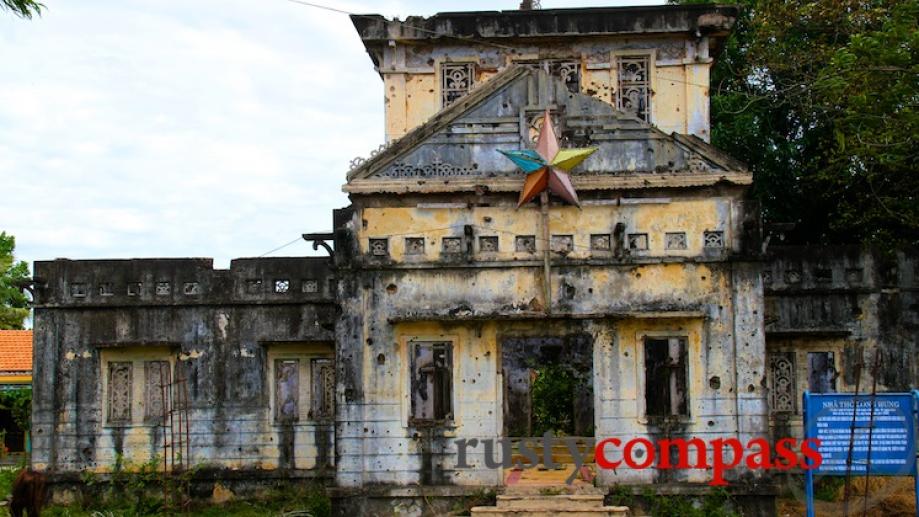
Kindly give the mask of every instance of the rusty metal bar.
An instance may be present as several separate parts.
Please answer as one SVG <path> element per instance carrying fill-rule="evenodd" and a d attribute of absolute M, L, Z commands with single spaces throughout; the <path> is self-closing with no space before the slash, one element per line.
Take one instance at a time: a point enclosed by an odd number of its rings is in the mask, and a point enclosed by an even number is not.
<path fill-rule="evenodd" d="M 544 257 L 543 255 L 544 278 L 545 314 L 551 314 L 552 299 L 551 296 L 551 267 L 550 263 L 551 255 L 551 245 L 549 223 L 549 196 L 548 191 L 544 190 L 540 194 L 540 206 L 542 222 L 542 230 L 544 246 Z"/>
<path fill-rule="evenodd" d="M 870 400 L 870 413 L 868 431 L 868 444 L 866 460 L 866 471 L 864 495 L 863 506 L 863 517 L 867 517 L 868 501 L 868 497 L 870 489 L 871 459 L 873 432 L 875 412 L 875 405 L 877 386 L 877 380 L 880 363 L 880 350 L 876 348 L 874 362 L 872 368 L 872 388 Z"/>
<path fill-rule="evenodd" d="M 856 375 L 855 391 L 853 398 L 853 413 L 850 428 L 849 446 L 847 455 L 845 481 L 844 490 L 843 513 L 843 517 L 848 517 L 849 513 L 849 500 L 851 488 L 851 472 L 856 420 L 858 396 L 860 385 L 861 372 L 863 364 L 863 358 L 855 365 Z"/>

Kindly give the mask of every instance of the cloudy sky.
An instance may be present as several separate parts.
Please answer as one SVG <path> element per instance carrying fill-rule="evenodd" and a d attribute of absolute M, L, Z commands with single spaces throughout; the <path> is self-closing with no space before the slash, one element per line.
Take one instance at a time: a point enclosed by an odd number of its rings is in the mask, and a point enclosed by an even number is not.
<path fill-rule="evenodd" d="M 331 209 L 348 204 L 340 189 L 351 157 L 366 155 L 383 141 L 382 85 L 347 16 L 281 0 L 45 0 L 47 12 L 29 22 L 0 11 L 0 229 L 17 236 L 17 258 L 30 261 L 56 258 L 213 257 L 217 267 L 227 267 L 231 258 L 262 255 L 297 238 L 302 232 L 331 230 Z M 520 0 L 414 1 L 357 2 L 315 0 L 346 11 L 396 16 L 427 15 L 442 11 L 516 8 Z M 659 1 L 543 0 L 543 8 L 664 3 Z M 314 253 L 305 242 L 296 242 L 273 255 L 302 255 Z"/>

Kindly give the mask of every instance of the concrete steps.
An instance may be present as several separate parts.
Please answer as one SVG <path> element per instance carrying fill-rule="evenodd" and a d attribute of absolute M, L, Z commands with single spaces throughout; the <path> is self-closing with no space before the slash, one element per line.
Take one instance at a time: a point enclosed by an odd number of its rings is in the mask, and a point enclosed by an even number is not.
<path fill-rule="evenodd" d="M 604 496 L 600 494 L 569 494 L 553 495 L 516 494 L 512 495 L 498 495 L 496 507 L 473 507 L 470 513 L 476 517 L 548 517 L 556 515 L 567 517 L 626 517 L 630 515 L 628 507 L 622 507 L 604 506 L 603 500 Z"/>

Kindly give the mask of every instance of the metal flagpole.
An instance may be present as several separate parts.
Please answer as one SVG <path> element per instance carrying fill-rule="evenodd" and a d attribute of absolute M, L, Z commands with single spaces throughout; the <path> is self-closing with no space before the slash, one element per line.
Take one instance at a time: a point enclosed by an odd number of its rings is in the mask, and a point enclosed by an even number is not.
<path fill-rule="evenodd" d="M 542 220 L 542 233 L 544 245 L 544 287 L 545 309 L 546 314 L 551 314 L 551 304 L 552 306 L 550 268 L 551 246 L 549 224 L 549 193 L 544 189 L 540 194 L 540 200 Z"/>

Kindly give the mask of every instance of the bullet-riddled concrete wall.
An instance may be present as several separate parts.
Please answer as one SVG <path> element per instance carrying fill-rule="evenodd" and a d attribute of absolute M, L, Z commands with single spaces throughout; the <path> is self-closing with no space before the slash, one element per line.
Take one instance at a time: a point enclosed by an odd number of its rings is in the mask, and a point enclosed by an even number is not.
<path fill-rule="evenodd" d="M 229 270 L 213 270 L 210 259 L 170 259 L 81 261 L 59 260 L 36 263 L 33 443 L 32 459 L 34 468 L 56 472 L 109 471 L 120 461 L 133 466 L 164 455 L 162 428 L 145 416 L 144 361 L 160 359 L 174 365 L 174 378 L 187 381 L 190 458 L 184 458 L 185 465 L 232 469 L 280 470 L 309 477 L 334 464 L 334 432 L 332 420 L 302 419 L 296 422 L 277 423 L 273 417 L 270 396 L 273 384 L 270 358 L 295 352 L 294 357 L 332 357 L 335 310 L 332 297 L 334 283 L 328 259 L 236 259 Z M 114 424 L 109 420 L 108 364 L 133 362 L 133 411 L 130 420 Z"/>
<path fill-rule="evenodd" d="M 736 10 L 723 6 L 672 6 L 668 9 L 641 8 L 638 14 L 634 8 L 484 12 L 474 13 L 441 13 L 429 18 L 413 17 L 405 21 L 384 19 L 378 16 L 356 16 L 352 18 L 384 82 L 387 142 L 396 139 L 423 123 L 444 106 L 443 95 L 452 75 L 444 73 L 444 65 L 471 64 L 471 74 L 462 74 L 461 81 L 478 85 L 486 82 L 497 73 L 515 63 L 535 64 L 572 81 L 579 91 L 615 106 L 622 105 L 618 97 L 634 95 L 630 83 L 635 77 L 620 77 L 620 60 L 641 55 L 649 59 L 643 80 L 650 87 L 650 122 L 667 133 L 693 134 L 707 141 L 710 137 L 709 106 L 709 75 L 714 56 L 735 19 Z"/>
<path fill-rule="evenodd" d="M 591 342 L 596 437 L 661 437 L 664 431 L 644 417 L 643 337 L 667 335 L 688 339 L 690 413 L 671 434 L 675 436 L 737 436 L 744 440 L 767 434 L 762 294 L 759 264 L 744 261 L 743 251 L 753 237 L 743 233 L 744 202 L 729 188 L 720 196 L 687 192 L 647 193 L 646 203 L 611 203 L 579 209 L 554 204 L 550 209 L 550 234 L 572 235 L 574 246 L 551 253 L 551 300 L 544 297 L 540 211 L 528 207 L 516 210 L 512 198 L 496 196 L 454 197 L 454 205 L 436 207 L 407 196 L 386 201 L 355 196 L 351 213 L 340 222 L 339 236 L 354 253 L 340 257 L 342 318 L 337 329 L 339 368 L 344 390 L 340 408 L 338 483 L 343 486 L 364 486 L 381 483 L 487 485 L 503 484 L 501 471 L 485 466 L 482 448 L 468 451 L 470 469 L 458 468 L 455 440 L 504 437 L 505 383 L 500 344 L 508 337 L 588 335 Z M 409 345 L 412 341 L 452 341 L 455 415 L 447 426 L 414 427 L 410 419 Z M 680 481 L 708 481 L 708 471 L 685 471 L 665 480 L 657 470 L 633 471 L 601 472 L 601 483 Z M 664 233 L 683 230 L 690 236 L 686 250 L 666 250 Z M 649 234 L 649 250 L 629 250 L 627 236 L 639 227 Z M 702 245 L 705 229 L 724 230 L 722 248 Z M 515 247 L 518 235 L 537 235 L 535 252 L 518 251 Z M 591 238 L 604 233 L 611 239 L 610 250 L 591 249 Z M 442 239 L 460 238 L 460 253 L 445 252 Z M 371 240 L 387 239 L 387 254 L 375 254 Z M 423 239 L 423 250 L 415 247 L 406 254 L 406 239 Z M 480 237 L 496 237 L 498 248 L 482 248 Z M 617 223 L 626 229 L 616 237 Z"/>
<path fill-rule="evenodd" d="M 386 141 L 393 141 L 423 123 L 443 107 L 441 72 L 443 63 L 473 63 L 477 65 L 472 81 L 476 84 L 486 83 L 495 73 L 515 63 L 548 60 L 569 60 L 580 75 L 580 91 L 616 106 L 619 81 L 618 60 L 625 56 L 646 56 L 650 59 L 649 86 L 652 93 L 650 122 L 664 131 L 695 135 L 706 141 L 710 139 L 709 112 L 709 77 L 712 60 L 708 53 L 707 40 L 700 44 L 687 37 L 655 38 L 634 37 L 565 44 L 553 44 L 547 48 L 533 45 L 522 45 L 505 49 L 497 49 L 483 45 L 421 46 L 398 45 L 383 54 L 382 70 L 385 95 Z"/>
<path fill-rule="evenodd" d="M 916 360 L 919 342 L 919 254 L 912 249 L 886 253 L 854 247 L 779 247 L 769 247 L 769 259 L 764 268 L 767 343 L 769 367 L 768 384 L 772 426 L 776 436 L 803 436 L 801 396 L 804 390 L 850 392 L 871 393 L 876 378 L 878 391 L 907 391 L 919 386 L 919 364 Z"/>

